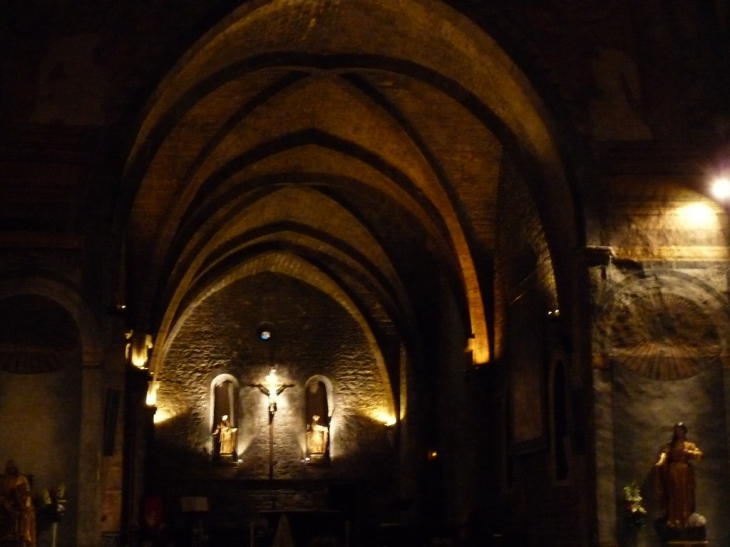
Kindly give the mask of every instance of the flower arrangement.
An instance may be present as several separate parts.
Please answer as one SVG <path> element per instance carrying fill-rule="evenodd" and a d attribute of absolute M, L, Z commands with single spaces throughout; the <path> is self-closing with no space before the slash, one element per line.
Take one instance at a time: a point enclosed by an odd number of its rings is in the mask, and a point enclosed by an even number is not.
<path fill-rule="evenodd" d="M 630 529 L 637 529 L 645 526 L 646 522 L 647 512 L 643 504 L 643 499 L 641 495 L 639 484 L 635 481 L 631 481 L 623 487 L 624 499 L 624 518 L 627 524 Z"/>
<path fill-rule="evenodd" d="M 44 511 L 50 518 L 52 522 L 59 522 L 64 513 L 65 513 L 67 501 L 65 497 L 66 491 L 66 486 L 62 483 L 57 486 L 49 488 L 43 490 L 42 495 L 42 506 Z"/>

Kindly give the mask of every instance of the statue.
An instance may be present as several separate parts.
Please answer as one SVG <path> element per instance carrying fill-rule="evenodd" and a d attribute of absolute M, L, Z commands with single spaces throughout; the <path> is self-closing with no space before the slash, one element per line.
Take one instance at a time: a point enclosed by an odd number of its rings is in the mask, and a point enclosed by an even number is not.
<path fill-rule="evenodd" d="M 695 444 L 686 439 L 687 427 L 681 422 L 675 425 L 671 442 L 663 446 L 654 467 L 655 491 L 659 504 L 662 519 L 666 519 L 666 527 L 670 529 L 681 530 L 697 524 L 689 521 L 695 510 L 695 488 L 694 471 L 690 461 L 699 460 L 703 454 Z"/>
<path fill-rule="evenodd" d="M 232 455 L 235 453 L 236 443 L 236 436 L 237 428 L 232 427 L 227 415 L 223 415 L 221 420 L 213 434 L 219 437 L 220 449 L 220 455 Z"/>
<path fill-rule="evenodd" d="M 28 478 L 20 473 L 18 467 L 13 460 L 7 460 L 5 471 L 0 480 L 0 542 L 11 542 L 22 547 L 36 547 L 36 526 L 35 511 L 32 499 L 30 484 Z"/>
<path fill-rule="evenodd" d="M 327 449 L 328 434 L 329 432 L 328 427 L 319 423 L 320 416 L 313 414 L 311 422 L 308 426 L 307 438 L 310 456 L 324 456 Z"/>
<path fill-rule="evenodd" d="M 277 408 L 277 400 L 279 395 L 286 389 L 290 387 L 294 387 L 294 384 L 278 384 L 276 369 L 272 367 L 269 374 L 265 377 L 265 384 L 249 384 L 250 387 L 255 387 L 268 397 L 268 404 L 269 424 L 272 424 Z"/>

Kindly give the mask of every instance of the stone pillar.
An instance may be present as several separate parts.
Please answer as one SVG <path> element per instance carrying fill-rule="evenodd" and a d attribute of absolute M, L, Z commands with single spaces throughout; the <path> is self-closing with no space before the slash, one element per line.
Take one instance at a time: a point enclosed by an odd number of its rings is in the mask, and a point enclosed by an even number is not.
<path fill-rule="evenodd" d="M 728 454 L 730 454 L 730 370 L 723 359 L 722 375 L 723 381 L 723 389 L 725 405 L 724 411 L 725 415 L 726 441 L 728 445 Z M 730 457 L 727 460 L 727 464 L 730 468 Z"/>
<path fill-rule="evenodd" d="M 596 486 L 598 518 L 598 546 L 603 547 L 613 547 L 617 545 L 616 485 L 615 476 L 614 441 L 613 406 L 613 390 L 611 368 L 595 368 L 594 374 L 595 410 L 596 452 Z"/>
<path fill-rule="evenodd" d="M 78 489 L 78 513 L 77 543 L 79 547 L 94 547 L 100 545 L 101 535 L 101 504 L 99 478 L 100 474 L 101 454 L 102 424 L 103 414 L 102 410 L 101 369 L 98 362 L 90 363 L 85 360 L 85 365 L 82 372 L 82 394 L 79 448 Z"/>

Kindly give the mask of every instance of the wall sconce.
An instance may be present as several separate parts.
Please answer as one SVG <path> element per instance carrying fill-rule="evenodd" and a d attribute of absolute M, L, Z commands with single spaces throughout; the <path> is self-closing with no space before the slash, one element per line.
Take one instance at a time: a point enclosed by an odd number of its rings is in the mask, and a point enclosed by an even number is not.
<path fill-rule="evenodd" d="M 711 184 L 711 191 L 713 196 L 717 199 L 724 205 L 725 205 L 730 197 L 730 176 L 717 176 Z"/>

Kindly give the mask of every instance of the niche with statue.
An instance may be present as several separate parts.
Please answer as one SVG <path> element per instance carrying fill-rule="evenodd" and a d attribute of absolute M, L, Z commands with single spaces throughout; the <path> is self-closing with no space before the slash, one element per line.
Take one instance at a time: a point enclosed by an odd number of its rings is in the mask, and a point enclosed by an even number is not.
<path fill-rule="evenodd" d="M 213 448 L 212 452 L 214 461 L 221 462 L 236 462 L 238 458 L 237 439 L 238 428 L 237 422 L 240 415 L 238 394 L 239 390 L 238 382 L 232 375 L 224 374 L 217 377 L 212 384 L 212 419 L 211 434 L 213 442 Z"/>
<path fill-rule="evenodd" d="M 332 412 L 332 393 L 331 382 L 326 377 L 317 375 L 309 379 L 305 386 L 305 409 L 306 431 L 306 461 L 310 463 L 317 463 L 324 464 L 329 463 L 330 455 L 330 424 Z"/>

